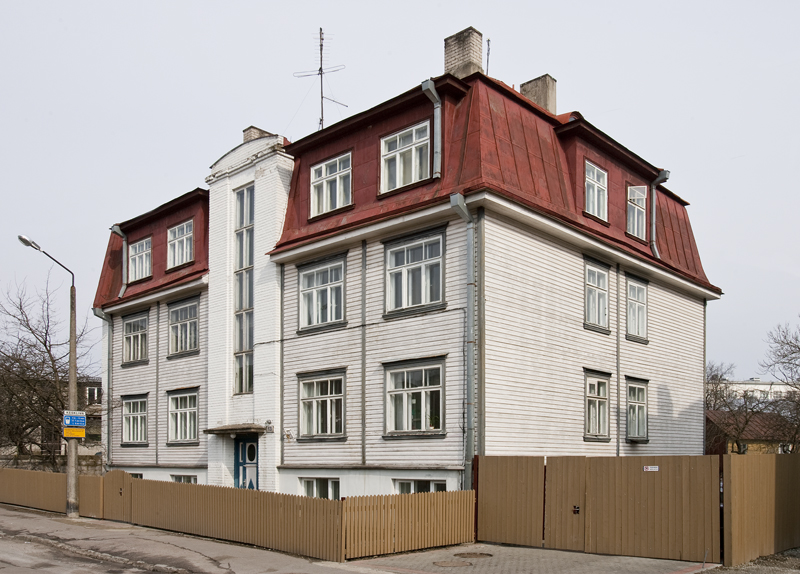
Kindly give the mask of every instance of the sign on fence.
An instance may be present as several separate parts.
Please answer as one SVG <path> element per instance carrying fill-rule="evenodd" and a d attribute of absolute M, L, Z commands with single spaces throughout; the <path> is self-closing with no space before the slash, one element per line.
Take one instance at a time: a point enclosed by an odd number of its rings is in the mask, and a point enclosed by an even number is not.
<path fill-rule="evenodd" d="M 86 416 L 64 415 L 63 420 L 63 425 L 69 427 L 86 427 Z"/>
<path fill-rule="evenodd" d="M 658 472 L 659 470 L 659 466 L 644 466 L 643 469 L 644 472 Z"/>
<path fill-rule="evenodd" d="M 85 438 L 85 428 L 79 427 L 65 427 L 63 430 L 63 434 L 64 438 Z"/>

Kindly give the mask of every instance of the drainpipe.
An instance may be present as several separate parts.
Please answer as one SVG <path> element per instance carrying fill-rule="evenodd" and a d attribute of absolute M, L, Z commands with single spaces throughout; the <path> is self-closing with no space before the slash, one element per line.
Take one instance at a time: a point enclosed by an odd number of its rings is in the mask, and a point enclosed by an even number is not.
<path fill-rule="evenodd" d="M 128 276 L 127 261 L 128 263 L 127 252 L 127 236 L 121 229 L 119 225 L 115 224 L 110 230 L 115 234 L 121 237 L 123 241 L 122 252 L 122 286 L 118 298 L 122 298 L 127 288 Z"/>
<path fill-rule="evenodd" d="M 432 177 L 437 178 L 441 178 L 441 151 L 442 147 L 441 130 L 441 100 L 434 86 L 434 82 L 429 79 L 422 82 L 421 87 L 423 91 L 434 104 L 434 117 L 433 140 L 434 155 L 433 160 L 433 173 Z"/>
<path fill-rule="evenodd" d="M 94 315 L 107 323 L 108 329 L 107 356 L 106 360 L 107 390 L 106 394 L 107 410 L 106 418 L 107 428 L 107 442 L 106 446 L 107 452 L 106 466 L 112 465 L 112 453 L 111 451 L 113 442 L 111 434 L 112 430 L 112 395 L 113 349 L 113 321 L 111 316 L 105 313 L 99 308 L 91 308 Z"/>
<path fill-rule="evenodd" d="M 650 193 L 651 215 L 650 219 L 651 223 L 650 236 L 650 244 L 653 255 L 658 259 L 661 259 L 656 243 L 656 188 L 662 183 L 666 182 L 669 177 L 670 173 L 668 170 L 661 170 L 655 180 L 650 185 Z"/>
<path fill-rule="evenodd" d="M 474 452 L 474 372 L 475 346 L 474 325 L 475 311 L 475 294 L 474 221 L 466 205 L 463 194 L 451 194 L 450 199 L 450 206 L 467 224 L 466 252 L 467 256 L 467 354 L 466 358 L 467 416 L 467 430 L 464 465 L 465 469 L 464 486 L 466 490 L 472 489 L 472 463 Z"/>

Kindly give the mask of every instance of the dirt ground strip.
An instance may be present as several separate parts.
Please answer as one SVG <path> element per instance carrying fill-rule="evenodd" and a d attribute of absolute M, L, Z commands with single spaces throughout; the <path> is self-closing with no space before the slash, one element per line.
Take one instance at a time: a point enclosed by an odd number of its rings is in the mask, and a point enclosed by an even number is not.
<path fill-rule="evenodd" d="M 800 572 L 800 548 L 795 548 L 781 553 L 759 558 L 749 563 L 734 567 L 720 568 L 715 570 L 715 572 L 733 572 L 741 574 L 774 574 L 790 572 Z"/>

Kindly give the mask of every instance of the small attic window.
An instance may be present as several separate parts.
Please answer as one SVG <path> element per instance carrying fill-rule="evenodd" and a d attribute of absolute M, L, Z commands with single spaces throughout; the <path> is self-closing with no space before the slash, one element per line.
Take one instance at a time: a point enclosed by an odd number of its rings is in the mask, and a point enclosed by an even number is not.
<path fill-rule="evenodd" d="M 381 194 L 412 184 L 430 177 L 429 160 L 429 140 L 430 133 L 429 122 L 426 121 L 384 138 L 381 141 L 382 164 L 381 181 Z"/>
<path fill-rule="evenodd" d="M 149 277 L 152 273 L 151 268 L 151 238 L 149 237 L 129 245 L 129 275 L 128 282 L 131 283 L 135 281 Z"/>
<path fill-rule="evenodd" d="M 607 172 L 587 160 L 585 163 L 585 172 L 586 212 L 604 221 L 608 221 L 607 214 Z"/>
<path fill-rule="evenodd" d="M 644 240 L 646 236 L 646 217 L 645 206 L 647 194 L 647 186 L 628 186 L 627 203 L 627 233 Z"/>
<path fill-rule="evenodd" d="M 313 217 L 350 205 L 352 200 L 351 185 L 351 155 L 350 152 L 311 167 L 311 202 L 310 216 Z"/>

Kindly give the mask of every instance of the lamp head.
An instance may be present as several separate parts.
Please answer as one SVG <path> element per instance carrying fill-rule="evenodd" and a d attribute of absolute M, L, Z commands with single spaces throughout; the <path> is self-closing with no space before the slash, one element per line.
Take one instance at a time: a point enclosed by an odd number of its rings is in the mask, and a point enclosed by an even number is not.
<path fill-rule="evenodd" d="M 41 251 L 41 247 L 35 242 L 23 235 L 18 235 L 18 240 L 24 245 L 30 247 L 38 251 Z"/>

